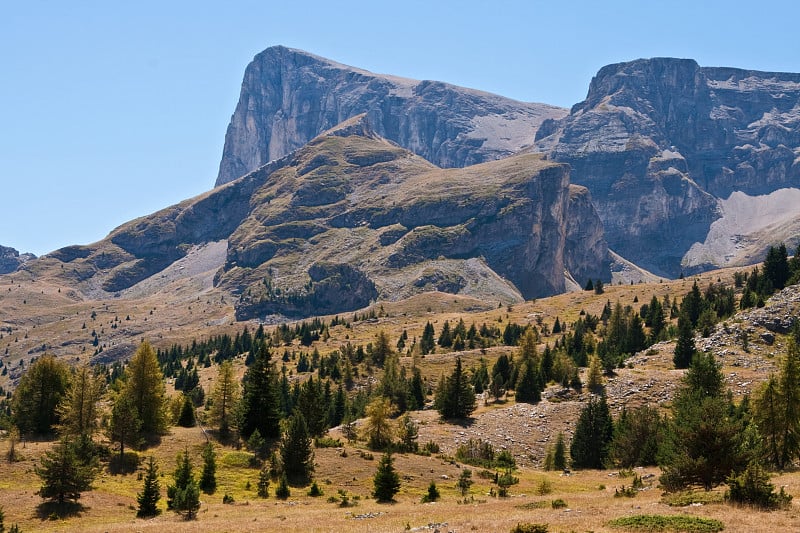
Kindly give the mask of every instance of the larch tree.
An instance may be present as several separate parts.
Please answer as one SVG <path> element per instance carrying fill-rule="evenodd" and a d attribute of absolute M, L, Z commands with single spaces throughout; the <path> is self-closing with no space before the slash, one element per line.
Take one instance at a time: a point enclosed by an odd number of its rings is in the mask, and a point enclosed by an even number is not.
<path fill-rule="evenodd" d="M 71 381 L 71 385 L 65 397 L 59 406 L 58 411 L 60 420 L 59 431 L 62 435 L 76 438 L 79 452 L 83 455 L 90 453 L 93 434 L 97 427 L 97 406 L 102 393 L 103 381 L 102 376 L 96 375 L 87 365 L 81 365 L 74 373 Z"/>
<path fill-rule="evenodd" d="M 29 366 L 27 371 L 23 375 L 13 395 L 11 405 L 12 417 L 15 424 L 23 434 L 28 433 L 44 434 L 51 433 L 55 427 L 60 421 L 58 407 L 68 392 L 70 381 L 70 373 L 69 366 L 64 362 L 57 359 L 52 355 L 47 354 L 40 357 Z"/>
<path fill-rule="evenodd" d="M 211 398 L 211 402 L 210 417 L 213 424 L 218 428 L 220 439 L 224 441 L 230 438 L 232 428 L 236 427 L 236 419 L 235 415 L 240 397 L 239 388 L 239 384 L 236 378 L 231 361 L 223 361 L 219 368 L 217 380 L 214 387 Z"/>
<path fill-rule="evenodd" d="M 378 450 L 383 449 L 392 443 L 393 433 L 389 419 L 395 411 L 388 398 L 378 397 L 369 403 L 366 408 L 366 413 L 367 419 L 365 424 L 364 433 L 370 448 Z"/>
<path fill-rule="evenodd" d="M 163 434 L 167 428 L 165 387 L 164 377 L 155 352 L 149 342 L 143 341 L 132 358 L 125 372 L 125 383 L 122 393 L 130 398 L 141 423 L 140 431 L 143 435 L 148 436 Z"/>

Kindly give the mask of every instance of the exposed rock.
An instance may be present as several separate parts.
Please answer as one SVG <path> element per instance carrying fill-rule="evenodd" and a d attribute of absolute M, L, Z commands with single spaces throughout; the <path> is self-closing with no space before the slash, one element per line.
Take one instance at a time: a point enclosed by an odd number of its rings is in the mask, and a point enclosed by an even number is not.
<path fill-rule="evenodd" d="M 537 133 L 537 147 L 558 161 L 568 162 L 573 168 L 572 182 L 588 187 L 605 226 L 607 241 L 616 252 L 658 275 L 678 276 L 684 256 L 695 242 L 704 242 L 712 223 L 720 216 L 717 200 L 739 190 L 749 195 L 767 194 L 778 189 L 800 186 L 800 167 L 795 161 L 800 149 L 800 74 L 756 72 L 729 68 L 705 68 L 690 60 L 659 58 L 612 65 L 602 68 L 592 81 L 586 100 L 574 106 L 566 119 L 545 122 Z M 721 264 L 704 259 L 682 265 L 689 272 Z M 762 242 L 761 250 L 775 242 Z"/>
<path fill-rule="evenodd" d="M 437 290 L 508 301 L 563 292 L 568 218 L 572 218 L 577 227 L 600 227 L 584 192 L 577 189 L 571 203 L 567 167 L 544 161 L 537 154 L 524 154 L 463 169 L 441 169 L 385 140 L 365 126 L 367 118 L 355 118 L 309 142 L 275 169 L 253 196 L 251 213 L 230 237 L 227 264 L 218 279 L 220 285 L 241 292 L 236 316 L 246 317 L 277 313 L 294 316 L 312 313 L 331 313 L 366 306 L 372 298 L 396 299 L 426 290 Z M 573 242 L 570 261 L 583 272 L 600 269 L 607 250 L 601 232 Z M 574 203 L 581 207 L 574 213 L 568 211 Z"/>
<path fill-rule="evenodd" d="M 31 253 L 21 254 L 15 249 L 10 247 L 0 246 L 0 274 L 6 274 L 14 272 L 20 268 L 26 262 L 37 257 Z"/>
<path fill-rule="evenodd" d="M 544 119 L 564 117 L 566 110 L 551 105 L 519 102 L 492 94 L 433 81 L 419 81 L 377 74 L 337 63 L 302 51 L 276 46 L 259 53 L 246 69 L 239 102 L 229 125 L 216 185 L 220 185 L 231 181 L 297 149 L 324 131 L 358 114 L 367 113 L 373 128 L 381 136 L 395 142 L 441 167 L 460 167 L 505 157 L 532 143 L 534 134 Z"/>

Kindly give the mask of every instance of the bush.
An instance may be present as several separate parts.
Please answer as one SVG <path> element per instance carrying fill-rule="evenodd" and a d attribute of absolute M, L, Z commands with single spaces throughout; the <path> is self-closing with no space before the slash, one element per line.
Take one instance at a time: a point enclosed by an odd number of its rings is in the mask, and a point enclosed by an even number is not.
<path fill-rule="evenodd" d="M 284 500 L 288 499 L 290 496 L 290 490 L 288 485 L 288 481 L 285 475 L 282 475 L 278 486 L 275 491 L 276 498 Z"/>
<path fill-rule="evenodd" d="M 422 503 L 436 502 L 440 498 L 440 494 L 438 489 L 434 481 L 431 482 L 428 488 L 427 494 L 422 497 Z"/>
<path fill-rule="evenodd" d="M 223 497 L 222 502 L 224 504 L 233 504 L 234 502 L 234 497 L 231 495 L 226 493 Z"/>
<path fill-rule="evenodd" d="M 543 477 L 537 484 L 536 489 L 536 493 L 541 496 L 543 496 L 552 493 L 553 489 L 553 486 L 551 481 Z"/>
<path fill-rule="evenodd" d="M 729 487 L 725 494 L 725 500 L 732 503 L 750 505 L 764 509 L 775 509 L 788 507 L 793 497 L 786 493 L 783 488 L 776 494 L 774 485 L 770 481 L 769 475 L 758 463 L 752 463 L 738 476 L 732 474 L 727 481 Z"/>
<path fill-rule="evenodd" d="M 564 500 L 559 498 L 560 499 L 556 499 L 551 502 L 551 506 L 553 509 L 557 509 L 566 508 L 567 504 Z"/>
<path fill-rule="evenodd" d="M 540 524 L 526 523 L 520 524 L 518 523 L 515 527 L 511 529 L 510 533 L 548 533 L 548 524 Z"/>
<path fill-rule="evenodd" d="M 635 515 L 611 520 L 608 525 L 615 528 L 622 528 L 635 531 L 654 532 L 667 531 L 697 533 L 715 533 L 724 530 L 724 524 L 717 520 L 684 515 Z"/>
<path fill-rule="evenodd" d="M 314 481 L 311 486 L 308 492 L 308 495 L 312 497 L 319 497 L 323 495 L 323 491 L 321 489 L 318 485 L 316 481 Z"/>
<path fill-rule="evenodd" d="M 440 447 L 437 443 L 433 441 L 430 441 L 424 445 L 422 450 L 431 454 L 439 453 L 440 451 Z"/>
<path fill-rule="evenodd" d="M 319 437 L 315 439 L 315 448 L 338 448 L 343 446 L 342 442 L 338 439 L 334 439 L 325 435 L 324 437 Z"/>

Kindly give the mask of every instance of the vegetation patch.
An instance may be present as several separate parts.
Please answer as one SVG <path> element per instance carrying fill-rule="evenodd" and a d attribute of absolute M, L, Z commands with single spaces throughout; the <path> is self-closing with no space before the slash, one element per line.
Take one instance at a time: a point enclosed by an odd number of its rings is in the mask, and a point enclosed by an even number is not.
<path fill-rule="evenodd" d="M 607 523 L 610 527 L 647 532 L 676 532 L 699 533 L 714 533 L 724 530 L 724 524 L 718 520 L 682 515 L 636 515 L 612 520 Z"/>

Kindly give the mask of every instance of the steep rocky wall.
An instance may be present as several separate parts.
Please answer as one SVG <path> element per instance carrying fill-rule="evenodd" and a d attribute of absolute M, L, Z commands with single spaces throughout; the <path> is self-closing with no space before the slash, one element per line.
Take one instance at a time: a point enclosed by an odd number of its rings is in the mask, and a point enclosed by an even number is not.
<path fill-rule="evenodd" d="M 564 117 L 566 110 L 545 104 L 525 103 L 482 92 L 433 81 L 418 81 L 377 74 L 340 64 L 302 51 L 276 46 L 259 53 L 246 69 L 239 101 L 228 128 L 216 186 L 226 183 L 299 148 L 319 134 L 358 114 L 367 113 L 373 128 L 380 136 L 393 141 L 441 167 L 461 167 L 507 156 L 532 143 L 535 132 L 543 119 Z"/>
<path fill-rule="evenodd" d="M 794 162 L 800 153 L 800 74 L 768 73 L 726 68 L 705 68 L 690 60 L 660 58 L 610 65 L 601 69 L 592 81 L 585 101 L 575 105 L 565 119 L 545 122 L 537 134 L 536 147 L 556 160 L 572 165 L 572 182 L 588 187 L 605 226 L 609 246 L 622 255 L 657 274 L 678 276 L 684 255 L 695 242 L 703 242 L 713 221 L 719 216 L 717 201 L 737 190 L 760 195 L 784 187 L 800 187 L 800 166 Z"/>

